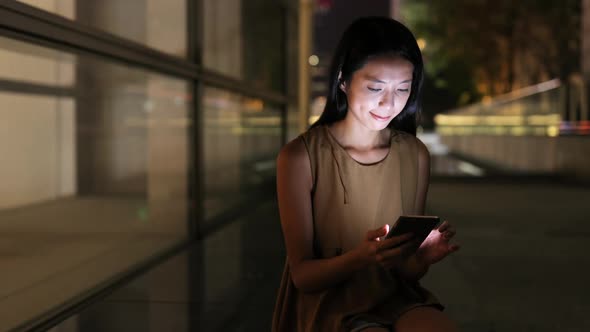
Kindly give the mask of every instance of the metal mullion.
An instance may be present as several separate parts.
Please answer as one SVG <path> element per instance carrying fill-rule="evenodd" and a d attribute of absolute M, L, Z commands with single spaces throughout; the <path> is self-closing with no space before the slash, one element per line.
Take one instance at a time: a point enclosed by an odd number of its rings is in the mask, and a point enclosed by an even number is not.
<path fill-rule="evenodd" d="M 281 104 L 285 103 L 289 97 L 282 94 L 266 90 L 266 91 L 253 88 L 245 82 L 240 81 L 234 78 L 222 75 L 209 70 L 200 69 L 196 69 L 185 74 L 187 75 L 175 75 L 174 73 L 164 72 L 166 74 L 185 79 L 196 79 L 201 80 L 208 85 L 227 90 L 251 97 L 259 98 L 265 101 Z M 17 32 L 5 29 L 0 26 L 0 36 L 16 39 L 25 42 L 71 53 L 95 56 L 98 53 L 75 45 L 69 45 L 58 42 L 40 38 L 23 32 Z M 129 59 L 127 60 L 115 57 L 114 59 L 130 65 L 145 68 L 159 72 L 163 72 L 160 68 L 155 68 L 138 63 Z M 102 52 L 98 55 L 113 59 L 112 55 Z"/>
<path fill-rule="evenodd" d="M 109 38 L 111 42 L 118 42 L 119 40 L 123 40 L 127 41 L 127 39 L 118 36 L 90 26 L 84 25 L 55 13 L 41 9 L 35 6 L 24 3 L 20 1 L 12 0 L 5 0 L 0 4 L 0 8 L 10 10 L 40 21 L 43 21 L 52 25 L 61 26 L 67 29 L 90 35 L 96 34 L 100 37 L 108 41 Z M 142 47 L 144 45 L 139 43 Z"/>
<path fill-rule="evenodd" d="M 0 79 L 0 92 L 9 92 L 27 94 L 43 95 L 48 96 L 73 97 L 75 94 L 75 90 L 70 87 L 52 86 L 44 84 L 29 82 L 24 82 L 16 81 L 12 80 Z"/>
<path fill-rule="evenodd" d="M 100 30 L 87 27 L 81 28 L 80 24 L 61 17 L 32 8 L 11 8 L 18 3 L 18 7 L 26 6 L 13 1 L 7 1 L 0 4 L 0 29 L 24 34 L 54 43 L 53 47 L 60 49 L 62 46 L 71 47 L 114 58 L 131 63 L 139 64 L 145 67 L 176 76 L 194 79 L 197 75 L 197 67 L 188 61 L 155 50 L 144 45 L 111 35 Z M 49 20 L 46 16 L 55 16 Z"/>
<path fill-rule="evenodd" d="M 0 35 L 32 42 L 61 50 L 79 53 L 81 51 L 113 58 L 126 63 L 143 67 L 156 71 L 187 79 L 200 79 L 209 85 L 233 91 L 245 95 L 258 98 L 277 103 L 284 104 L 288 98 L 282 93 L 277 93 L 270 90 L 253 88 L 245 82 L 203 68 L 191 59 L 183 59 L 108 33 L 101 30 L 85 26 L 62 17 L 13 0 L 5 0 L 0 5 Z M 196 46 L 202 49 L 202 44 Z"/>
<path fill-rule="evenodd" d="M 186 79 L 198 79 L 209 85 L 245 95 L 280 104 L 286 103 L 288 98 L 284 94 L 271 91 L 253 88 L 245 82 L 203 68 L 190 59 L 184 59 L 170 55 L 100 30 L 85 26 L 57 15 L 11 0 L 5 0 L 0 5 L 0 35 L 74 53 L 84 53 L 103 56 L 159 72 Z M 197 45 L 200 50 L 203 45 Z"/>
<path fill-rule="evenodd" d="M 192 93 L 191 116 L 192 124 L 190 132 L 190 157 L 191 161 L 189 165 L 190 183 L 191 187 L 190 192 L 191 213 L 189 223 L 189 236 L 193 246 L 188 252 L 188 280 L 190 280 L 188 287 L 190 301 L 188 305 L 189 315 L 186 323 L 191 331 L 199 329 L 202 319 L 203 306 L 200 301 L 193 301 L 203 297 L 205 290 L 204 281 L 205 277 L 203 265 L 204 259 L 204 250 L 201 242 L 197 241 L 204 236 L 202 224 L 205 216 L 204 207 L 205 191 L 204 187 L 205 175 L 203 171 L 205 163 L 204 156 L 204 120 L 203 101 L 204 83 L 199 79 L 194 79 L 191 85 Z M 196 65 L 202 65 L 202 57 L 204 28 L 203 23 L 203 0 L 187 0 L 188 28 L 188 53 L 189 61 Z"/>
<path fill-rule="evenodd" d="M 202 171 L 204 162 L 203 157 L 203 132 L 202 109 L 202 93 L 203 89 L 202 82 L 195 78 L 191 83 L 192 101 L 190 111 L 190 116 L 192 124 L 189 136 L 190 143 L 189 148 L 190 161 L 189 165 L 190 185 L 189 194 L 191 205 L 191 210 L 189 224 L 189 235 L 192 241 L 200 237 L 200 225 L 204 216 L 203 211 L 203 183 L 204 181 Z M 202 0 L 187 0 L 187 32 L 188 58 L 194 65 L 200 65 L 202 57 L 202 49 L 201 44 L 203 32 L 202 21 Z"/>
<path fill-rule="evenodd" d="M 241 81 L 234 78 L 219 74 L 209 70 L 202 69 L 201 72 L 203 74 L 199 77 L 205 84 L 224 89 L 244 95 L 248 97 L 254 97 L 262 99 L 265 101 L 271 102 L 279 104 L 283 104 L 287 102 L 287 96 L 283 94 L 274 92 L 269 90 L 261 90 L 253 87 L 244 82 Z"/>

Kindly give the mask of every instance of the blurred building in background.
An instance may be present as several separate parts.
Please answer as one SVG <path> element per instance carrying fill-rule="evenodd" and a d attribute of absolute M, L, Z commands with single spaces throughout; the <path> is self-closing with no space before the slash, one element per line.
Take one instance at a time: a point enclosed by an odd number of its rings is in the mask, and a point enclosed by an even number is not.
<path fill-rule="evenodd" d="M 504 53 L 507 65 L 498 66 L 497 76 L 488 76 L 489 80 L 475 78 L 482 94 L 481 98 L 470 103 L 453 107 L 435 116 L 436 130 L 443 142 L 454 155 L 473 160 L 504 171 L 516 171 L 525 174 L 558 174 L 584 181 L 590 180 L 590 159 L 586 151 L 590 150 L 590 117 L 588 102 L 589 25 L 589 1 L 566 1 L 561 3 L 540 2 L 531 7 L 532 15 L 524 15 L 525 4 L 513 5 L 497 17 L 512 17 L 515 21 L 499 21 L 507 24 L 508 29 L 503 33 L 511 44 L 507 52 L 489 50 L 495 60 L 484 64 L 491 67 Z M 563 22 L 561 29 L 555 31 L 552 19 Z M 484 38 L 492 40 L 484 25 L 482 30 Z M 483 65 L 484 61 L 477 61 L 476 66 Z M 465 59 L 468 63 L 474 59 Z"/>

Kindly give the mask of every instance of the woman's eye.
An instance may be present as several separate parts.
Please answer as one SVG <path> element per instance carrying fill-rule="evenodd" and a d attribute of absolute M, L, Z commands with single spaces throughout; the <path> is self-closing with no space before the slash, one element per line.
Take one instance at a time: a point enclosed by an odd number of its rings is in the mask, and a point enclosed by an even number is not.
<path fill-rule="evenodd" d="M 375 92 L 381 91 L 382 90 L 378 88 L 374 88 L 368 87 L 368 90 Z"/>
<path fill-rule="evenodd" d="M 398 91 L 403 92 L 404 92 L 404 93 L 409 91 L 409 89 L 398 89 Z"/>

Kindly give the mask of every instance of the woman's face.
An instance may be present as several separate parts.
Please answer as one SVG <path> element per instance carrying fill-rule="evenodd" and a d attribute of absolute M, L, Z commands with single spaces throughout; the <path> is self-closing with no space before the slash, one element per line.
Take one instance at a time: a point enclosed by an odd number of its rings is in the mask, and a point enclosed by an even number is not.
<path fill-rule="evenodd" d="M 404 58 L 397 56 L 393 57 L 389 56 L 376 58 L 371 60 L 353 74 L 350 80 L 341 87 L 346 94 L 348 103 L 347 121 L 357 121 L 368 129 L 375 130 L 383 130 L 395 116 L 401 113 L 407 102 L 411 92 L 413 68 L 413 64 Z"/>

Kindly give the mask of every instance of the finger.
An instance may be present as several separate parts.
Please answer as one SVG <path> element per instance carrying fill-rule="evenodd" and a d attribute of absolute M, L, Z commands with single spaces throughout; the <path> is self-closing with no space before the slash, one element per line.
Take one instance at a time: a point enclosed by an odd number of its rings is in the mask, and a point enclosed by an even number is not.
<path fill-rule="evenodd" d="M 366 235 L 366 240 L 374 240 L 386 235 L 389 231 L 389 226 L 390 225 L 386 224 L 376 229 L 368 231 Z"/>
<path fill-rule="evenodd" d="M 448 240 L 452 238 L 454 235 L 455 237 L 456 231 L 452 230 L 450 230 L 443 233 L 443 237 Z"/>
<path fill-rule="evenodd" d="M 379 254 L 383 260 L 388 261 L 394 259 L 398 259 L 407 256 L 408 254 L 417 250 L 419 245 L 418 241 L 409 241 L 409 242 L 391 249 L 384 250 Z"/>
<path fill-rule="evenodd" d="M 449 247 L 449 252 L 454 252 L 459 250 L 460 249 L 460 245 L 456 244 L 451 244 Z"/>
<path fill-rule="evenodd" d="M 413 233 L 406 233 L 398 236 L 394 236 L 388 239 L 382 241 L 382 242 L 379 247 L 381 249 L 385 249 L 395 247 L 406 241 L 410 240 L 414 235 Z"/>
<path fill-rule="evenodd" d="M 445 220 L 438 228 L 439 232 L 441 232 L 441 233 L 445 231 L 450 227 L 450 223 L 449 222 Z"/>

